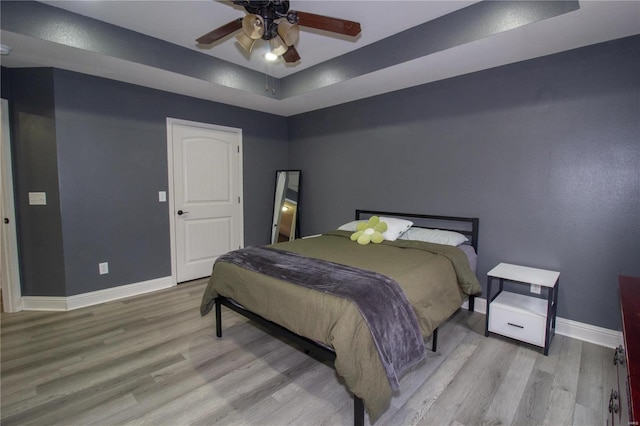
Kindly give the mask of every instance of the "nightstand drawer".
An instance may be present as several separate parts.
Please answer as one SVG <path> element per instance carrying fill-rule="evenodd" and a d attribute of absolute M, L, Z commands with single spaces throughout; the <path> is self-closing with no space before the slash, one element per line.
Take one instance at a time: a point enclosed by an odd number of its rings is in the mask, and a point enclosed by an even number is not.
<path fill-rule="evenodd" d="M 519 311 L 493 302 L 490 306 L 489 331 L 539 346 L 545 347 L 546 318 L 532 313 Z"/>

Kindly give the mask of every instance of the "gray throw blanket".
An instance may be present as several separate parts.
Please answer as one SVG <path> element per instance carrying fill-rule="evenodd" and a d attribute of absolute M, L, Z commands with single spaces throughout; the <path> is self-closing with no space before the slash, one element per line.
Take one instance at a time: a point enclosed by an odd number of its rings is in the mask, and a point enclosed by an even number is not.
<path fill-rule="evenodd" d="M 378 273 L 309 257 L 290 252 L 267 247 L 249 247 L 230 252 L 218 258 L 216 262 L 226 262 L 315 290 L 348 299 L 356 305 L 369 327 L 381 361 L 393 391 L 399 391 L 399 380 L 407 370 L 423 360 L 427 354 L 415 313 L 409 301 L 399 285 L 395 280 Z"/>

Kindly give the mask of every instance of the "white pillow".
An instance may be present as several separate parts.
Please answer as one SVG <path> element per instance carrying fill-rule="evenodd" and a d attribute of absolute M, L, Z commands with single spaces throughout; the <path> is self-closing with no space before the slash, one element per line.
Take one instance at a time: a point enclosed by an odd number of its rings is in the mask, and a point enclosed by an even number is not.
<path fill-rule="evenodd" d="M 353 232 L 357 231 L 356 230 L 357 224 L 361 222 L 365 222 L 367 221 L 359 220 L 355 220 L 342 225 L 337 229 L 339 230 Z"/>
<path fill-rule="evenodd" d="M 395 241 L 408 230 L 409 230 L 414 223 L 411 221 L 402 219 L 386 217 L 380 217 L 380 221 L 387 223 L 387 230 L 383 234 L 384 239 L 388 241 Z"/>
<path fill-rule="evenodd" d="M 387 230 L 383 234 L 383 239 L 390 241 L 395 241 L 413 225 L 413 222 L 407 220 L 385 217 L 380 217 L 380 221 L 387 223 Z M 339 227 L 338 230 L 353 232 L 356 232 L 357 225 L 362 222 L 366 223 L 369 220 L 356 220 L 347 223 Z"/>
<path fill-rule="evenodd" d="M 468 241 L 468 238 L 461 234 L 456 232 L 443 230 L 412 227 L 399 238 L 406 240 L 411 240 L 428 242 L 453 246 L 458 246 Z"/>

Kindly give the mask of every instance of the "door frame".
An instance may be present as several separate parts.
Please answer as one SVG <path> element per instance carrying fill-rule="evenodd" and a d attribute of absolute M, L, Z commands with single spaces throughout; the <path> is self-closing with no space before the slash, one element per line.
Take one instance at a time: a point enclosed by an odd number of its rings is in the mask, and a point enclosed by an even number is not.
<path fill-rule="evenodd" d="M 181 125 L 235 133 L 239 135 L 239 191 L 240 201 L 239 205 L 240 213 L 240 233 L 239 238 L 241 246 L 244 247 L 244 220 L 243 205 L 244 201 L 243 190 L 243 150 L 242 129 L 186 120 L 166 117 L 167 139 L 168 184 L 168 209 L 170 229 L 171 265 L 171 277 L 172 285 L 177 285 L 176 234 L 176 220 L 174 194 L 173 142 L 172 125 L 176 124 Z"/>
<path fill-rule="evenodd" d="M 12 160 L 9 121 L 9 108 L 7 99 L 0 99 L 2 130 L 0 146 L 0 166 L 1 184 L 0 191 L 2 216 L 1 220 L 8 219 L 8 224 L 1 223 L 2 229 L 0 242 L 3 255 L 0 256 L 0 263 L 2 290 L 3 295 L 2 300 L 4 312 L 17 312 L 23 310 L 23 305 L 21 291 L 21 279 L 19 265 L 15 207 Z"/>

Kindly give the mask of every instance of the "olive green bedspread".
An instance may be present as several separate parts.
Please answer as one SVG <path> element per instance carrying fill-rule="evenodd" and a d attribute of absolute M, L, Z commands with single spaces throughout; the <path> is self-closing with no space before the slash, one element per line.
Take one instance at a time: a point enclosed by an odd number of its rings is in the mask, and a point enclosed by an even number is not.
<path fill-rule="evenodd" d="M 332 347 L 336 354 L 335 369 L 350 390 L 362 399 L 372 422 L 389 407 L 392 391 L 367 325 L 359 311 L 350 301 L 273 278 L 223 262 L 214 265 L 212 274 L 202 300 L 201 311 L 203 315 L 210 311 L 218 294 L 232 299 L 251 311 L 298 334 Z M 414 308 L 423 336 L 428 337 L 435 328 L 459 308 L 466 294 L 479 294 L 481 289 L 464 253 L 455 247 L 404 240 L 363 246 L 351 241 L 349 232 L 336 231 L 317 237 L 275 244 L 276 248 L 373 271 L 386 275 L 398 282 Z"/>

